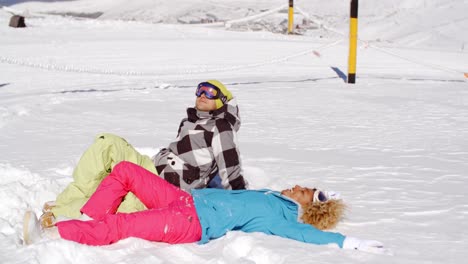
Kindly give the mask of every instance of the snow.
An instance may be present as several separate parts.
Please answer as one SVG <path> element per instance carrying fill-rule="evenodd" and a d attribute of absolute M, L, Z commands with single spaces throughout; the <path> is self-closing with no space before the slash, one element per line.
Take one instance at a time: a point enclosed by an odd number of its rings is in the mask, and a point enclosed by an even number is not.
<path fill-rule="evenodd" d="M 465 248 L 468 241 L 468 185 L 468 79 L 462 75 L 468 70 L 467 0 L 402 0 L 360 1 L 357 84 L 347 85 L 342 78 L 347 72 L 348 1 L 294 1 L 318 26 L 302 29 L 302 35 L 286 35 L 272 32 L 284 30 L 285 12 L 225 29 L 224 22 L 254 15 L 284 5 L 286 1 L 201 1 L 197 0 L 157 1 L 88 0 L 35 2 L 6 0 L 0 3 L 14 9 L 27 12 L 27 29 L 8 28 L 10 14 L 0 10 L 0 235 L 0 257 L 4 263 L 360 263 L 461 263 L 468 256 Z M 205 245 L 192 244 L 170 245 L 131 238 L 106 247 L 91 247 L 63 240 L 47 240 L 28 246 L 22 245 L 22 217 L 28 207 L 39 213 L 44 202 L 54 199 L 71 180 L 72 171 L 81 154 L 100 132 L 115 133 L 125 138 L 142 153 L 152 155 L 174 139 L 180 119 L 185 116 L 185 108 L 194 104 L 194 87 L 198 82 L 214 78 L 223 81 L 238 99 L 243 123 L 239 135 L 243 166 L 251 188 L 285 189 L 297 184 L 338 191 L 349 206 L 346 217 L 333 231 L 360 238 L 379 240 L 394 252 L 392 256 L 342 250 L 329 246 L 316 246 L 258 233 L 250 234 L 232 232 Z M 60 13 L 84 16 L 101 12 L 98 19 L 51 15 Z M 199 22 L 208 17 L 215 18 L 218 24 L 182 24 L 188 21 Z M 297 15 L 296 23 L 300 24 L 305 16 Z"/>

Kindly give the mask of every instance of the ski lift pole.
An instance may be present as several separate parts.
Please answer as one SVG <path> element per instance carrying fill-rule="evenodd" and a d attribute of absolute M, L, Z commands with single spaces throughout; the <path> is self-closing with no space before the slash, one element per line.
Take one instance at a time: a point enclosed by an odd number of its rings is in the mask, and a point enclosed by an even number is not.
<path fill-rule="evenodd" d="M 293 29 L 294 11 L 294 0 L 289 0 L 288 17 L 288 25 L 287 32 L 288 34 L 292 34 L 293 33 Z"/>
<path fill-rule="evenodd" d="M 348 70 L 348 74 L 347 83 L 355 83 L 356 75 L 356 64 L 357 50 L 357 46 L 358 14 L 358 0 L 351 0 L 350 15 L 350 24 L 349 47 Z"/>

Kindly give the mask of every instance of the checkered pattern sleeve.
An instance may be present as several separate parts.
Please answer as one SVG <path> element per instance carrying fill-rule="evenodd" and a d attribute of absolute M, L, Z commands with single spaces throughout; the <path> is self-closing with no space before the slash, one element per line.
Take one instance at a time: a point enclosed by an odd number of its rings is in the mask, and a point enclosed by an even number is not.
<path fill-rule="evenodd" d="M 247 183 L 242 175 L 241 161 L 237 145 L 237 136 L 236 132 L 232 130 L 232 128 L 226 120 L 220 119 L 216 121 L 216 129 L 212 141 L 212 146 L 213 152 L 218 169 L 218 172 L 224 189 L 230 189 L 234 190 L 247 188 Z"/>
<path fill-rule="evenodd" d="M 177 137 L 181 136 L 180 135 L 181 130 L 185 122 L 188 121 L 188 118 L 183 118 L 179 125 L 178 131 L 177 133 Z"/>

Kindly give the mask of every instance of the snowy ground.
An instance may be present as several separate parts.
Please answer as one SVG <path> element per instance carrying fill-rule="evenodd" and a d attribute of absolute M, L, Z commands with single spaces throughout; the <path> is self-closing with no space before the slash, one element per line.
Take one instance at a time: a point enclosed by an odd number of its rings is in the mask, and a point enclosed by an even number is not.
<path fill-rule="evenodd" d="M 361 44 L 358 52 L 357 85 L 343 83 L 342 74 L 347 72 L 347 39 L 341 35 L 322 29 L 310 30 L 301 36 L 290 36 L 262 31 L 243 31 L 197 25 L 146 23 L 158 17 L 157 8 L 137 9 L 160 1 L 135 1 L 123 7 L 109 1 L 57 1 L 27 2 L 12 7 L 43 16 L 27 19 L 28 29 L 15 29 L 7 27 L 10 14 L 0 11 L 0 213 L 0 258 L 3 263 L 283 263 L 461 263 L 467 258 L 468 228 L 468 85 L 462 73 L 468 71 L 468 60 L 466 26 L 468 1 L 397 1 L 361 2 L 364 20 L 360 25 L 360 37 L 370 41 Z M 213 77 L 224 82 L 238 98 L 243 122 L 239 137 L 244 169 L 252 188 L 284 189 L 298 184 L 339 191 L 349 205 L 346 218 L 334 231 L 349 235 L 381 241 L 394 252 L 393 256 L 384 256 L 305 244 L 277 237 L 235 232 L 202 246 L 196 244 L 172 245 L 129 239 L 104 247 L 90 247 L 63 240 L 50 240 L 29 246 L 21 245 L 22 215 L 28 207 L 39 213 L 43 203 L 54 198 L 70 181 L 73 168 L 82 153 L 98 133 L 109 132 L 123 136 L 140 151 L 151 155 L 173 139 L 186 108 L 194 103 L 194 88 L 197 82 Z M 346 34 L 347 1 L 332 0 L 319 5 L 314 1 L 299 3 L 313 17 Z M 197 14 L 212 10 L 220 21 L 235 19 L 234 14 L 246 14 L 241 7 L 252 1 L 207 1 Z M 172 1 L 165 8 L 168 23 L 193 14 L 176 16 L 182 9 L 191 10 L 189 1 Z M 45 15 L 41 12 L 102 12 L 104 17 L 94 20 Z M 284 1 L 259 1 L 249 6 L 253 13 L 281 5 Z M 130 19 L 139 10 L 146 10 L 143 21 L 123 21 L 114 18 Z M 205 9 L 215 2 L 218 9 Z M 0 1 L 9 5 L 19 1 Z M 312 54 L 319 51 L 321 58 Z"/>

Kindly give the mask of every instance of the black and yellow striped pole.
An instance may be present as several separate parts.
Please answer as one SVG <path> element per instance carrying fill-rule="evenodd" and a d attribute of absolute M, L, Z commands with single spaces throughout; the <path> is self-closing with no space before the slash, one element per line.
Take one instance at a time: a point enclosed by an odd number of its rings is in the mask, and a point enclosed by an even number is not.
<path fill-rule="evenodd" d="M 288 34 L 292 34 L 293 32 L 293 28 L 294 10 L 294 2 L 293 0 L 289 0 L 288 17 L 288 27 L 287 32 Z"/>
<path fill-rule="evenodd" d="M 351 0 L 350 15 L 350 24 L 349 47 L 348 70 L 348 78 L 347 83 L 355 83 L 356 77 L 356 68 L 357 46 L 357 40 L 358 18 L 358 0 Z"/>

